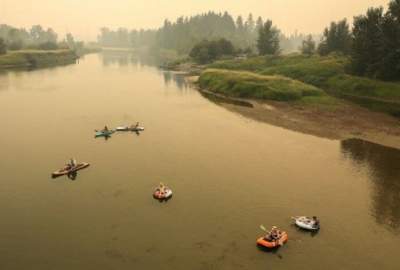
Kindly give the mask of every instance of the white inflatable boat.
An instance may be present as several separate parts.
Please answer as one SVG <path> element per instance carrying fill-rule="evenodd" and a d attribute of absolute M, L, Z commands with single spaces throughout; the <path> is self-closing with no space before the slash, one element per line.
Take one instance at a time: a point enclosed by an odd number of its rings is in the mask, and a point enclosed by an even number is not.
<path fill-rule="evenodd" d="M 316 231 L 320 229 L 320 225 L 315 223 L 315 221 L 311 218 L 304 216 L 300 216 L 298 217 L 294 217 L 295 224 L 299 227 L 306 230 L 312 231 Z"/>

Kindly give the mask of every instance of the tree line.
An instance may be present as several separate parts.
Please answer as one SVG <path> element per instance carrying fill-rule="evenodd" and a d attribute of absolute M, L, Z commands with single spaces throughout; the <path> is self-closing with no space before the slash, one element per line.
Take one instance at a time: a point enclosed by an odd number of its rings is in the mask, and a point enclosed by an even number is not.
<path fill-rule="evenodd" d="M 0 24 L 0 54 L 4 54 L 8 50 L 12 51 L 24 49 L 28 49 L 51 50 L 62 48 L 79 49 L 83 46 L 83 42 L 77 42 L 74 38 L 71 33 L 66 34 L 65 38 L 58 43 L 58 34 L 51 28 L 46 29 L 39 25 L 33 25 L 30 29 L 20 28 L 16 28 L 12 26 L 4 24 Z"/>
<path fill-rule="evenodd" d="M 153 30 L 129 30 L 125 28 L 120 28 L 113 30 L 105 27 L 101 29 L 98 37 L 98 41 L 100 45 L 108 47 L 116 47 L 137 48 L 146 47 L 156 49 L 167 49 L 176 51 L 180 54 L 188 54 L 195 45 L 205 40 L 217 40 L 222 39 L 229 40 L 238 51 L 257 52 L 256 42 L 259 30 L 264 25 L 264 20 L 259 16 L 256 20 L 251 13 L 243 19 L 242 15 L 235 18 L 227 12 L 221 13 L 210 12 L 189 17 L 179 17 L 174 23 L 166 19 L 161 28 Z M 286 52 L 296 51 L 304 36 L 296 34 L 290 36 L 286 36 L 280 33 L 279 36 L 282 50 Z"/>
<path fill-rule="evenodd" d="M 321 55 L 326 55 L 334 52 L 338 52 L 349 57 L 350 61 L 349 71 L 357 75 L 386 80 L 400 80 L 400 0 L 392 0 L 389 3 L 386 13 L 382 7 L 374 8 L 369 8 L 365 14 L 354 17 L 353 27 L 351 29 L 346 19 L 336 22 L 332 22 L 329 27 L 325 28 L 321 42 L 317 48 L 312 39 L 308 38 L 302 44 L 301 51 L 305 54 L 313 54 L 316 50 Z"/>

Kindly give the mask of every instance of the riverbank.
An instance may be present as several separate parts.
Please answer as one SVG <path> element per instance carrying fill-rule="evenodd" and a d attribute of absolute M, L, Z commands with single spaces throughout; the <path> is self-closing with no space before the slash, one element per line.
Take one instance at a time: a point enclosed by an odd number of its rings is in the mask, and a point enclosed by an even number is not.
<path fill-rule="evenodd" d="M 79 57 L 74 51 L 70 50 L 51 50 L 47 51 L 39 50 L 21 50 L 19 51 L 12 51 L 0 56 L 0 69 L 19 68 L 30 68 L 51 66 L 71 64 L 75 62 Z"/>
<path fill-rule="evenodd" d="M 283 76 L 318 88 L 326 92 L 328 95 L 347 100 L 367 108 L 371 110 L 383 112 L 396 116 L 400 116 L 400 83 L 396 82 L 386 82 L 352 75 L 347 73 L 348 60 L 346 57 L 338 55 L 321 56 L 315 55 L 311 57 L 297 54 L 277 56 L 262 56 L 241 60 L 235 59 L 231 60 L 219 61 L 209 65 L 210 68 L 219 69 L 251 72 L 256 74 L 272 76 L 277 75 Z"/>
<path fill-rule="evenodd" d="M 228 110 L 241 115 L 247 118 L 302 133 L 334 140 L 343 140 L 355 138 L 360 139 L 395 148 L 400 149 L 400 120 L 397 118 L 382 112 L 376 112 L 344 100 L 329 97 L 327 102 L 320 102 L 320 97 L 315 98 L 309 97 L 304 100 L 286 101 L 280 101 L 230 97 L 199 86 L 199 76 L 187 76 L 186 81 L 196 87 L 204 97 Z"/>

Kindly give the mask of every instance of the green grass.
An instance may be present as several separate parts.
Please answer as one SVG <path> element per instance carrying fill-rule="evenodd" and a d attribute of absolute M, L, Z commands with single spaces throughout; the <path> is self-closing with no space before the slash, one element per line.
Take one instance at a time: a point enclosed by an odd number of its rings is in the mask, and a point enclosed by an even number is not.
<path fill-rule="evenodd" d="M 264 56 L 256 57 L 245 60 L 220 61 L 208 66 L 212 68 L 248 71 L 263 75 L 278 75 L 287 77 L 322 89 L 328 93 L 354 102 L 374 110 L 382 111 L 397 115 L 400 115 L 400 83 L 396 82 L 385 82 L 351 75 L 346 72 L 346 68 L 349 62 L 348 58 L 338 55 L 320 56 L 316 55 L 310 57 L 298 54 L 293 54 L 282 56 Z"/>
<path fill-rule="evenodd" d="M 8 68 L 31 67 L 36 67 L 56 65 L 72 63 L 77 59 L 77 55 L 73 51 L 69 50 L 51 50 L 47 51 L 39 50 L 22 50 L 20 51 L 11 51 L 4 55 L 0 55 L 0 69 Z"/>
<path fill-rule="evenodd" d="M 323 91 L 316 87 L 288 78 L 278 75 L 269 76 L 243 71 L 236 71 L 216 69 L 207 69 L 200 75 L 199 82 L 200 87 L 218 93 L 228 96 L 242 98 L 264 99 L 268 100 L 287 101 L 298 101 L 308 97 L 331 99 Z"/>

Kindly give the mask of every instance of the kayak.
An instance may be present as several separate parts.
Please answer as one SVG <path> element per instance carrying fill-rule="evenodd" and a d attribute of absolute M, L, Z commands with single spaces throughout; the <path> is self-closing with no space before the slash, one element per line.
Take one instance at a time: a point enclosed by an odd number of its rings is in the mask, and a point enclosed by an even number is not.
<path fill-rule="evenodd" d="M 139 127 L 141 126 L 137 127 L 131 128 L 128 130 L 136 132 L 140 131 L 144 131 L 144 127 Z"/>
<path fill-rule="evenodd" d="M 320 225 L 315 225 L 313 219 L 305 216 L 301 216 L 299 217 L 294 217 L 295 224 L 299 227 L 306 230 L 315 231 L 320 229 Z"/>
<path fill-rule="evenodd" d="M 268 240 L 264 237 L 262 237 L 257 240 L 257 244 L 264 247 L 269 248 L 275 248 L 281 246 L 288 241 L 288 235 L 286 232 L 282 232 L 280 239 L 271 241 Z"/>
<path fill-rule="evenodd" d="M 171 198 L 173 194 L 172 190 L 168 188 L 167 189 L 166 187 L 165 192 L 162 192 L 158 189 L 155 190 L 153 194 L 154 198 L 161 200 L 163 200 Z"/>
<path fill-rule="evenodd" d="M 67 175 L 86 168 L 90 166 L 90 164 L 89 163 L 81 162 L 83 163 L 78 163 L 75 167 L 69 168 L 69 169 L 65 167 L 52 173 L 52 176 L 53 178 L 58 177 L 63 175 Z"/>
<path fill-rule="evenodd" d="M 140 131 L 144 131 L 144 127 L 132 127 L 124 126 L 120 126 L 115 129 L 118 131 L 133 131 L 135 132 Z"/>
<path fill-rule="evenodd" d="M 103 131 L 95 131 L 95 137 L 108 137 L 112 135 L 115 131 L 113 130 L 106 131 L 102 130 Z"/>

